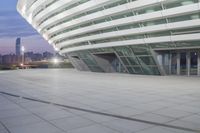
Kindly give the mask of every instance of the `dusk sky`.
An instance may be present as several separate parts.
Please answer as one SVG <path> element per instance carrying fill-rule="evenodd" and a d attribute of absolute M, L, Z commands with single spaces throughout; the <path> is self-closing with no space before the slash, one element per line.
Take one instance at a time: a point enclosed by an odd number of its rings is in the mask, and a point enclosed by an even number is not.
<path fill-rule="evenodd" d="M 22 39 L 22 45 L 25 47 L 26 51 L 43 52 L 48 51 L 53 52 L 53 50 L 52 46 L 47 43 L 37 32 L 36 30 L 32 28 L 32 26 L 27 23 L 18 13 L 16 10 L 16 8 L 17 0 L 1 0 L 0 9 L 0 54 L 4 54 L 15 53 L 15 41 L 17 37 L 21 37 Z"/>

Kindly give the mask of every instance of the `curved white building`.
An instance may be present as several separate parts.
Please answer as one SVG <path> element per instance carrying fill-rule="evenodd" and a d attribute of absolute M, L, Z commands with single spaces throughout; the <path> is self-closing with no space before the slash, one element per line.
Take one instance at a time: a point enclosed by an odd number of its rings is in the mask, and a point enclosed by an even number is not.
<path fill-rule="evenodd" d="M 67 56 L 75 67 L 80 70 L 103 72 L 118 72 L 136 74 L 161 75 L 175 74 L 180 75 L 200 75 L 200 0 L 19 0 L 18 3 L 17 8 L 21 15 L 61 54 Z"/>

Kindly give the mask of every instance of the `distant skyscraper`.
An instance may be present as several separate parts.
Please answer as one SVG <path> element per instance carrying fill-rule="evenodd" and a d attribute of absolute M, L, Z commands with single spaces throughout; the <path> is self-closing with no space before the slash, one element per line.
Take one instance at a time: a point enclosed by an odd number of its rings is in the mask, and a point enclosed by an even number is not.
<path fill-rule="evenodd" d="M 21 55 L 21 38 L 17 38 L 16 41 L 16 55 L 19 55 L 17 56 Z"/>

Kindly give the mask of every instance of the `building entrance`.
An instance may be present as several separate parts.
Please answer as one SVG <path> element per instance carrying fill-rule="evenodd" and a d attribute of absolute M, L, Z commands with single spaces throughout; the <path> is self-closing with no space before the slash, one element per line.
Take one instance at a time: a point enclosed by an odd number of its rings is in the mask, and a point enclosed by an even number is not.
<path fill-rule="evenodd" d="M 199 57 L 197 52 L 191 52 L 190 55 L 191 56 L 190 61 L 191 64 L 190 69 L 190 75 L 198 75 L 198 56 L 200 59 L 200 57 Z M 200 64 L 200 63 L 199 62 L 199 64 Z"/>
<path fill-rule="evenodd" d="M 96 53 L 98 54 L 93 54 L 95 58 L 95 59 L 101 68 L 104 69 L 105 72 L 123 72 L 124 70 L 124 68 L 122 64 L 119 59 L 115 53 Z"/>
<path fill-rule="evenodd" d="M 163 69 L 165 71 L 166 75 L 186 75 L 190 76 L 191 75 L 199 75 L 200 77 L 200 52 L 197 50 L 178 50 L 174 51 L 175 50 L 171 51 L 159 51 L 158 54 L 158 61 Z"/>
<path fill-rule="evenodd" d="M 180 73 L 180 75 L 186 75 L 187 74 L 187 57 L 186 56 L 187 56 L 186 52 L 182 52 L 180 53 L 180 63 L 178 62 L 178 64 L 180 64 L 180 70 L 179 70 L 180 72 L 177 72 Z M 179 60 L 178 60 L 179 61 Z M 179 67 L 179 66 L 178 67 Z"/>

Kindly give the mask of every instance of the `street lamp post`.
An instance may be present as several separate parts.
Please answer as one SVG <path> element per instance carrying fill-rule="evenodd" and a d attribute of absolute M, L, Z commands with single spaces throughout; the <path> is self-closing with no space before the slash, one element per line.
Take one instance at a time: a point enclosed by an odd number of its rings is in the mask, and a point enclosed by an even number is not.
<path fill-rule="evenodd" d="M 25 56 L 24 58 L 25 47 L 23 46 L 21 47 L 22 55 L 22 65 L 21 63 L 22 67 L 24 64 L 24 62 L 25 58 L 24 60 Z"/>

